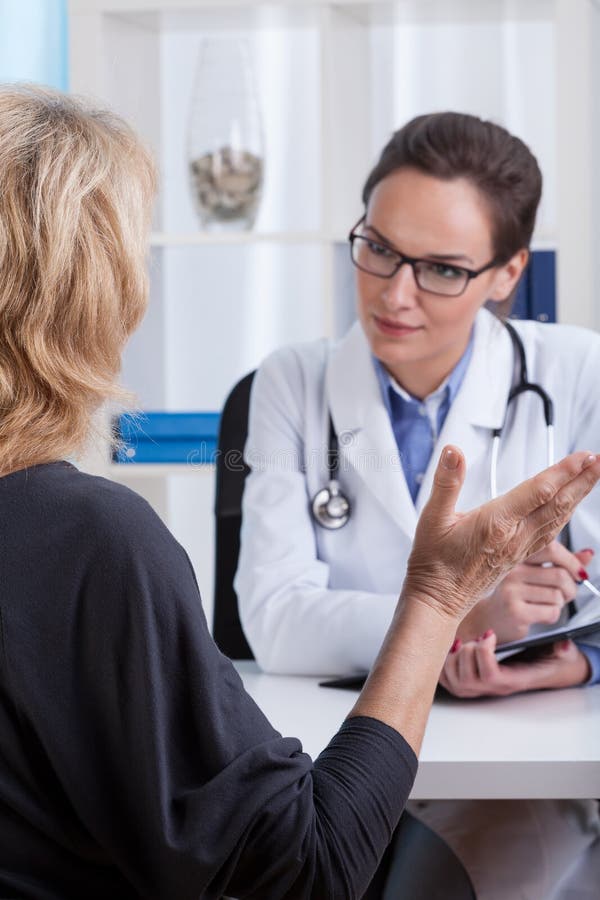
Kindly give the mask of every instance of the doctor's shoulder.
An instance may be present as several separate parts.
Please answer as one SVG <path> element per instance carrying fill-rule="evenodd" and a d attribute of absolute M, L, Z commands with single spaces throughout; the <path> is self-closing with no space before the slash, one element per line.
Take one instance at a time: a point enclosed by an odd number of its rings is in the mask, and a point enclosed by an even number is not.
<path fill-rule="evenodd" d="M 600 334 L 590 329 L 571 324 L 555 323 L 544 323 L 526 320 L 516 320 L 512 322 L 524 343 L 528 361 L 530 367 L 541 367 L 545 370 L 559 370 L 564 376 L 570 371 L 574 376 L 580 374 L 585 370 L 595 371 L 600 378 Z"/>
<path fill-rule="evenodd" d="M 281 347 L 272 352 L 263 360 L 258 368 L 253 387 L 253 392 L 271 391 L 289 393 L 295 404 L 301 395 L 312 394 L 314 390 L 322 391 L 327 364 L 332 350 L 338 342 L 329 338 L 320 338 L 310 341 L 298 342 Z"/>

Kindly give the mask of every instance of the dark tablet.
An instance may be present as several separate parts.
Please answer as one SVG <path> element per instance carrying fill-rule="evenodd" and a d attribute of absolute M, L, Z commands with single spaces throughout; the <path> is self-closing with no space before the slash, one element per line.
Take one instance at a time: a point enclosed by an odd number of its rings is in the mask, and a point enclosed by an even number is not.
<path fill-rule="evenodd" d="M 364 685 L 368 674 L 363 674 L 361 675 L 357 675 L 338 678 L 319 682 L 319 686 L 324 687 L 343 689 L 356 691 L 360 691 Z"/>
<path fill-rule="evenodd" d="M 529 649 L 553 644 L 568 639 L 577 639 L 600 631 L 600 620 L 580 626 L 570 627 L 568 623 L 563 627 L 500 645 L 496 649 L 496 654 L 501 655 L 506 654 L 508 658 Z M 367 674 L 349 676 L 320 681 L 318 686 L 356 691 L 360 691 L 365 684 Z"/>
<path fill-rule="evenodd" d="M 569 639 L 578 639 L 583 637 L 600 631 L 600 620 L 586 624 L 572 627 L 567 622 L 564 627 L 538 634 L 532 635 L 522 639 L 502 644 L 497 647 L 495 652 L 499 655 L 505 654 L 509 655 L 530 648 L 543 646 L 548 644 L 552 644 Z"/>

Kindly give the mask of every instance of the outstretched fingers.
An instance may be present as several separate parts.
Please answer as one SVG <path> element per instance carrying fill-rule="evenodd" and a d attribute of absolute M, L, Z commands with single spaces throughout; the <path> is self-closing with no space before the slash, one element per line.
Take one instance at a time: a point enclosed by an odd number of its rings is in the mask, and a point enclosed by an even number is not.
<path fill-rule="evenodd" d="M 539 521 L 538 526 L 542 532 L 546 527 L 549 541 L 555 523 L 565 522 L 579 502 L 588 494 L 600 478 L 600 456 L 587 452 L 577 452 L 566 457 L 559 462 L 519 485 L 495 501 L 498 505 L 502 518 L 516 524 L 528 517 L 535 523 L 536 514 Z"/>
<path fill-rule="evenodd" d="M 576 506 L 592 489 L 600 477 L 600 466 L 599 457 L 595 457 L 593 462 L 588 464 L 576 478 L 566 484 L 557 492 L 549 503 L 540 507 L 529 515 L 527 521 L 532 530 L 532 538 L 531 553 L 535 553 L 550 542 L 562 529 L 570 519 Z"/>

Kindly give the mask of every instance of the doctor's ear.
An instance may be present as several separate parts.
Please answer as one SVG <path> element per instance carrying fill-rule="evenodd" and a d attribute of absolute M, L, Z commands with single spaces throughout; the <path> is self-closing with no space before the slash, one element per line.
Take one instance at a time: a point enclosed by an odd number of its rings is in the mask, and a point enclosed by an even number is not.
<path fill-rule="evenodd" d="M 488 299 L 495 302 L 502 302 L 510 298 L 529 260 L 529 252 L 527 248 L 523 248 L 513 255 L 510 260 L 498 268 Z"/>

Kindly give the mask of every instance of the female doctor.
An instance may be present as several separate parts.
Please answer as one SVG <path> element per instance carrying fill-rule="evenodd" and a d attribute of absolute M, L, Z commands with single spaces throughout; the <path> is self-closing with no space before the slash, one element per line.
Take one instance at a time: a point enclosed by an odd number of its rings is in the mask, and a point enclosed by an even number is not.
<path fill-rule="evenodd" d="M 343 674 L 369 670 L 389 624 L 404 573 L 418 516 L 430 493 L 435 461 L 443 444 L 456 443 L 465 453 L 468 472 L 458 508 L 470 509 L 545 467 L 550 451 L 557 459 L 580 447 L 597 447 L 600 441 L 600 337 L 579 327 L 523 322 L 513 323 L 525 354 L 526 380 L 517 345 L 502 320 L 483 307 L 510 299 L 525 268 L 541 190 L 541 173 L 528 147 L 501 127 L 468 115 L 442 113 L 415 118 L 392 136 L 363 187 L 364 214 L 349 234 L 358 290 L 358 321 L 338 344 L 325 340 L 279 349 L 261 365 L 253 385 L 246 456 L 251 472 L 245 485 L 241 552 L 236 584 L 243 626 L 261 668 L 274 673 Z M 512 667 L 495 663 L 494 644 L 557 625 L 582 578 L 599 578 L 593 551 L 600 548 L 600 494 L 582 502 L 569 524 L 570 551 L 557 542 L 515 569 L 466 617 L 441 679 L 459 697 L 582 684 L 600 679 L 600 650 L 591 643 L 562 645 L 543 661 Z M 526 859 L 518 866 L 511 841 L 508 867 L 516 881 L 496 889 L 499 848 L 488 829 L 494 872 L 488 885 L 483 870 L 491 860 L 469 846 L 475 830 L 465 835 L 482 804 L 457 812 L 434 801 L 430 818 L 467 863 L 481 898 L 553 898 L 564 869 L 579 865 L 600 830 L 596 808 L 581 801 L 573 806 L 529 804 L 529 812 L 503 804 L 509 823 L 519 817 Z M 532 835 L 543 833 L 552 846 L 544 872 L 536 871 L 530 893 L 523 887 L 532 858 Z M 523 380 L 540 385 L 553 401 L 554 432 L 550 434 L 539 394 L 529 390 L 508 403 L 510 390 Z M 324 490 L 332 477 L 341 494 L 329 509 L 342 527 L 322 527 Z"/>

